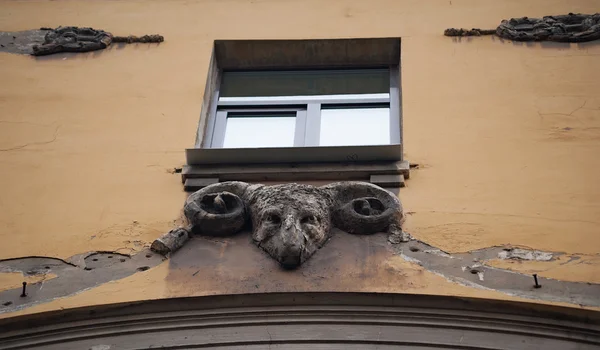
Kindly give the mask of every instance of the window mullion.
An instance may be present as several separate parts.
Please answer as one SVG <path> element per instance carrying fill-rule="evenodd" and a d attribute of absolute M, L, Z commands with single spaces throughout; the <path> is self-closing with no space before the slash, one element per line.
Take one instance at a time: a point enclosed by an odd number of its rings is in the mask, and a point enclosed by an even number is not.
<path fill-rule="evenodd" d="M 306 129 L 305 146 L 319 146 L 320 140 L 320 133 L 321 103 L 311 103 L 307 105 L 306 118 Z"/>
<path fill-rule="evenodd" d="M 307 110 L 299 110 L 296 114 L 295 132 L 294 139 L 294 147 L 300 147 L 305 146 L 306 123 L 307 117 Z"/>

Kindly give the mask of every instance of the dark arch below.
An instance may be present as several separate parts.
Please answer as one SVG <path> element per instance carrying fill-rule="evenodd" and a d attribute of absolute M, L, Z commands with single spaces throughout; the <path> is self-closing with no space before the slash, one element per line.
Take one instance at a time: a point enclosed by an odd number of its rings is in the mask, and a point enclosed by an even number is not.
<path fill-rule="evenodd" d="M 459 297 L 398 294 L 354 293 L 274 293 L 210 296 L 166 299 L 105 305 L 41 313 L 0 320 L 0 349 L 86 349 L 95 350 L 160 348 L 165 349 L 192 349 L 207 348 L 230 349 L 430 349 L 597 349 L 600 345 L 600 312 L 539 304 Z"/>

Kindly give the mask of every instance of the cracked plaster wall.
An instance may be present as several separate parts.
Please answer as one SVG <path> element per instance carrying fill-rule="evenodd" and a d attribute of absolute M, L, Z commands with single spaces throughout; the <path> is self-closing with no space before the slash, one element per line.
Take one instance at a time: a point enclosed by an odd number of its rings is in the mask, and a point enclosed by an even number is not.
<path fill-rule="evenodd" d="M 580 259 L 549 262 L 491 262 L 518 271 L 564 280 L 597 282 L 599 271 L 600 187 L 596 180 L 600 164 L 600 44 L 514 43 L 491 37 L 452 39 L 441 35 L 447 27 L 494 27 L 503 18 L 597 11 L 596 1 L 431 1 L 268 1 L 205 1 L 121 1 L 117 2 L 21 1 L 0 3 L 0 27 L 8 32 L 62 24 L 98 27 L 117 33 L 160 32 L 168 40 L 158 46 L 136 45 L 77 55 L 66 54 L 40 58 L 0 53 L 0 239 L 0 259 L 33 255 L 64 258 L 94 250 L 136 253 L 179 222 L 184 196 L 179 176 L 170 171 L 184 163 L 184 151 L 194 140 L 212 40 L 227 38 L 297 38 L 401 36 L 405 157 L 418 165 L 400 196 L 409 214 L 405 230 L 428 244 L 453 253 L 507 244 L 576 256 Z M 82 293 L 23 311 L 118 301 L 222 292 L 218 276 L 228 276 L 230 267 L 217 264 L 215 281 L 186 284 L 197 267 L 166 264 Z M 403 278 L 378 286 L 375 276 L 361 288 L 385 291 L 446 294 L 510 298 L 504 294 L 456 285 L 414 264 L 399 261 L 397 256 L 382 260 L 367 251 L 363 256 L 373 276 L 391 269 Z M 360 269 L 348 260 L 348 275 L 363 279 Z M 227 259 L 227 243 L 215 259 Z M 285 288 L 273 283 L 271 291 Z M 336 288 L 354 286 L 340 282 Z"/>

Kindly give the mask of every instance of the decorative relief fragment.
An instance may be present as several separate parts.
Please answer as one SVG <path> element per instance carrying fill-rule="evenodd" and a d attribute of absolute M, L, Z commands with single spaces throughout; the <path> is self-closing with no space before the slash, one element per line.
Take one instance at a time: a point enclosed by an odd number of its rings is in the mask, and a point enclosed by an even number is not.
<path fill-rule="evenodd" d="M 449 36 L 468 36 L 495 35 L 505 39 L 517 41 L 544 41 L 567 42 L 586 42 L 600 39 L 600 12 L 592 15 L 570 13 L 566 15 L 546 16 L 542 18 L 531 18 L 527 17 L 515 18 L 508 20 L 502 20 L 499 26 L 495 29 L 464 29 L 450 28 L 445 30 L 444 35 Z"/>
<path fill-rule="evenodd" d="M 76 53 L 93 51 L 105 49 L 115 43 L 160 43 L 164 41 L 164 37 L 158 34 L 138 36 L 115 36 L 111 33 L 103 30 L 87 27 L 65 26 L 60 26 L 56 28 L 43 27 L 39 29 L 14 32 L 10 32 L 0 31 L 0 52 L 5 52 L 19 54 L 29 54 L 35 56 L 43 56 L 66 52 Z"/>
<path fill-rule="evenodd" d="M 145 35 L 141 37 L 130 36 L 126 37 L 122 37 L 114 36 L 110 33 L 104 31 L 86 27 L 78 27 L 69 26 L 65 27 L 59 27 L 55 29 L 49 28 L 40 28 L 47 31 L 44 38 L 44 44 L 36 45 L 32 47 L 33 51 L 32 55 L 37 56 L 48 55 L 61 52 L 86 52 L 104 49 L 114 42 L 132 43 L 136 42 L 147 43 L 156 43 L 163 42 L 164 38 L 160 35 Z"/>

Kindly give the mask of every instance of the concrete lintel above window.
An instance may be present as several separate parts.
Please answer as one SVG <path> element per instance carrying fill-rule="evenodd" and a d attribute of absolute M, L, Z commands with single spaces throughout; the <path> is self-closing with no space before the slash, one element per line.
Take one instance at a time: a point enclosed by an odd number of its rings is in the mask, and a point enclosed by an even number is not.
<path fill-rule="evenodd" d="M 400 55 L 400 38 L 351 38 L 349 39 L 318 39 L 296 40 L 216 40 L 214 45 L 216 58 L 220 68 L 224 70 L 288 69 L 335 68 L 350 67 L 387 66 L 399 64 Z"/>

